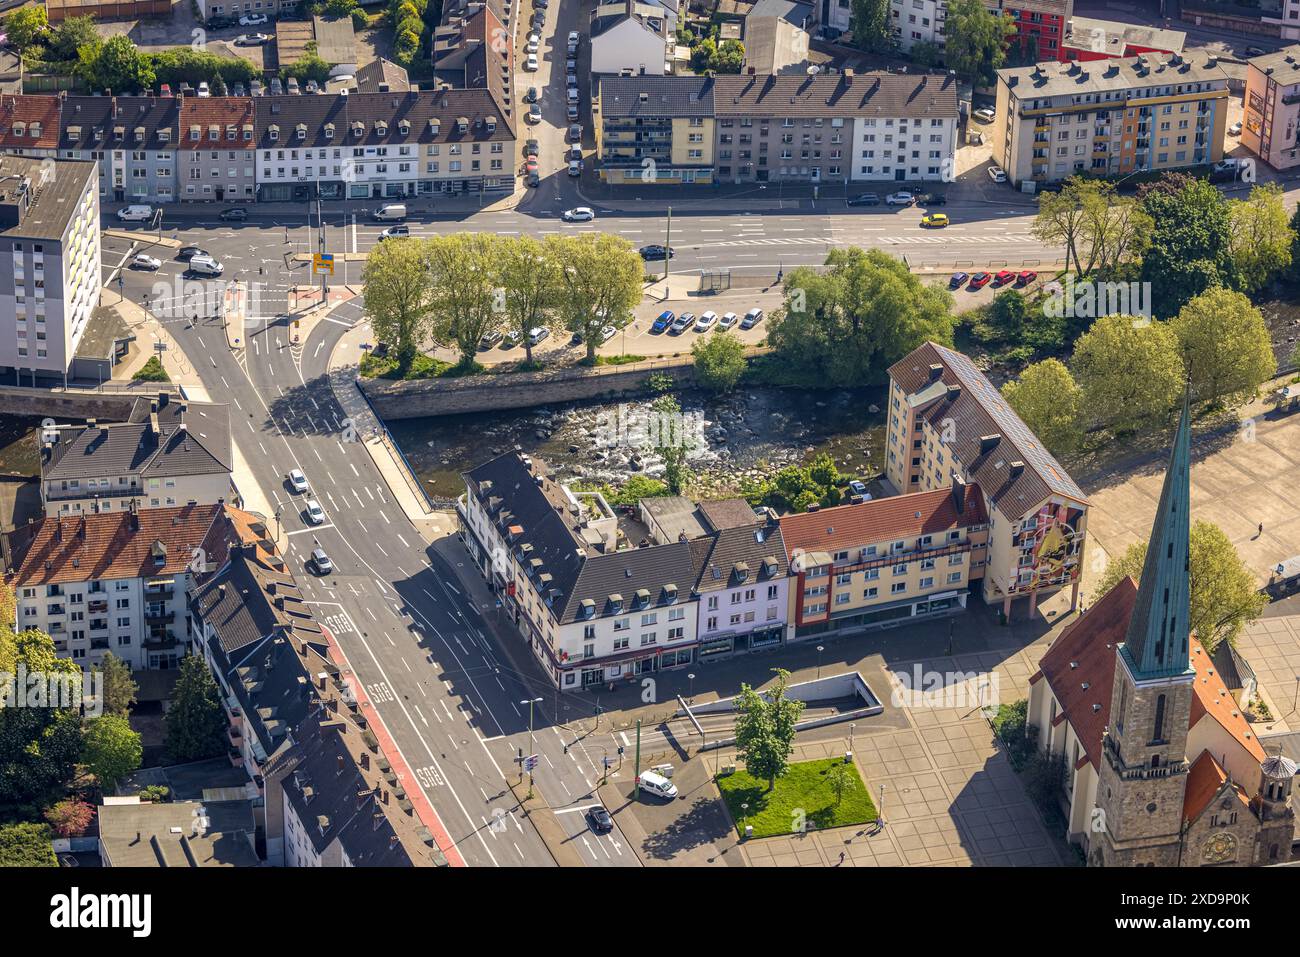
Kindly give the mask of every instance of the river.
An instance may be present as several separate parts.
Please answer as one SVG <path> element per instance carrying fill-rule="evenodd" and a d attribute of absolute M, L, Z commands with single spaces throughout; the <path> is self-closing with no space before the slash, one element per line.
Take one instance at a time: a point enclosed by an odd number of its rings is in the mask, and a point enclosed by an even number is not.
<path fill-rule="evenodd" d="M 696 480 L 688 492 L 696 498 L 715 498 L 736 490 L 744 480 L 763 476 L 790 463 L 807 462 L 823 451 L 831 454 L 842 471 L 866 480 L 883 469 L 884 425 L 884 387 L 872 389 L 813 391 L 750 387 L 722 397 L 698 391 L 675 393 L 682 407 L 685 434 L 695 436 L 688 457 Z M 620 484 L 637 471 L 652 476 L 662 474 L 662 463 L 643 449 L 650 397 L 621 403 L 597 402 L 569 403 L 517 412 L 393 421 L 388 426 L 430 495 L 450 499 L 465 491 L 460 473 L 493 456 L 515 448 L 542 459 L 558 479 Z"/>

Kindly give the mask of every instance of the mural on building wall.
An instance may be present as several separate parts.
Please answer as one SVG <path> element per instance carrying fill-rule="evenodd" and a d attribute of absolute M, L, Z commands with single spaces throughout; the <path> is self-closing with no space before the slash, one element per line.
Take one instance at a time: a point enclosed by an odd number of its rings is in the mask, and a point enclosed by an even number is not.
<path fill-rule="evenodd" d="M 1022 549 L 1031 544 L 1032 564 L 1014 569 L 1013 578 L 1015 585 L 1012 591 L 1021 592 L 1076 581 L 1079 575 L 1079 556 L 1081 535 L 1076 526 L 1082 512 L 1065 504 L 1048 502 L 1039 510 L 1034 527 L 1019 532 L 1013 539 L 1014 548 Z"/>

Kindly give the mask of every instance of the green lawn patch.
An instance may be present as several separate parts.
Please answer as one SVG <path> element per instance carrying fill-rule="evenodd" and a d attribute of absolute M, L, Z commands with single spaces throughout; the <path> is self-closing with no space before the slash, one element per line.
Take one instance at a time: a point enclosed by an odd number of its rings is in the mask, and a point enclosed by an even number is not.
<path fill-rule="evenodd" d="M 593 363 L 588 363 L 587 359 L 580 360 L 580 364 L 584 364 L 600 366 L 614 366 L 635 363 L 645 361 L 647 357 L 642 355 L 630 354 L 622 354 L 620 355 L 597 355 Z"/>
<path fill-rule="evenodd" d="M 164 382 L 169 382 L 170 379 L 161 362 L 159 357 L 155 355 L 149 358 L 145 364 L 133 375 L 133 381 Z"/>
<path fill-rule="evenodd" d="M 794 833 L 799 823 L 800 811 L 809 828 L 821 829 L 862 824 L 877 819 L 878 813 L 855 766 L 848 763 L 849 778 L 839 805 L 827 776 L 829 767 L 844 763 L 839 757 L 791 764 L 788 773 L 777 781 L 774 789 L 768 792 L 766 781 L 755 779 L 740 767 L 731 775 L 719 777 L 717 783 L 739 832 L 743 834 L 745 825 L 752 825 L 754 838 Z"/>

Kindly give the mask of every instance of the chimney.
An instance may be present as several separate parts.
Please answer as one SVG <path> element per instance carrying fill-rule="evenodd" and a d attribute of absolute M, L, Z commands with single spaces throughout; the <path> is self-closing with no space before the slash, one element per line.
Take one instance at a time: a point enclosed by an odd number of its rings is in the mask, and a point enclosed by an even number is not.
<path fill-rule="evenodd" d="M 948 386 L 947 391 L 947 400 L 951 402 L 956 400 L 961 395 L 961 388 L 960 384 L 953 384 Z"/>
<path fill-rule="evenodd" d="M 996 447 L 1000 441 L 1002 436 L 1000 434 L 994 433 L 995 434 L 984 435 L 980 436 L 980 454 L 984 454 L 990 451 Z"/>
<path fill-rule="evenodd" d="M 967 488 L 967 483 L 960 475 L 954 475 L 952 485 L 952 495 L 954 504 L 959 517 L 964 511 L 964 505 Z"/>
<path fill-rule="evenodd" d="M 1014 480 L 1020 476 L 1023 472 L 1025 467 L 1024 462 L 1019 460 L 1015 460 L 1010 463 L 1010 478 Z"/>
<path fill-rule="evenodd" d="M 934 363 L 929 366 L 929 381 L 936 381 L 941 377 L 944 368 L 942 363 Z"/>

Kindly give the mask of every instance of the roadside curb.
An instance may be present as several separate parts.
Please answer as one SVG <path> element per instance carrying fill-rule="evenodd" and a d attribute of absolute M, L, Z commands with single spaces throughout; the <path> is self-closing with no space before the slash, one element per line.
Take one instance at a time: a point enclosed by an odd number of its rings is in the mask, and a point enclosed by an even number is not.
<path fill-rule="evenodd" d="M 170 248 L 178 248 L 183 244 L 177 239 L 119 229 L 110 228 L 101 230 L 101 236 L 125 240 L 143 245 L 164 246 Z"/>
<path fill-rule="evenodd" d="M 532 799 L 527 798 L 527 786 L 515 781 L 512 773 L 506 782 L 520 809 L 536 830 L 539 837 L 557 866 L 581 868 L 585 866 L 579 854 L 568 842 L 569 838 L 560 825 L 552 808 L 541 796 L 539 788 L 534 787 Z"/>

